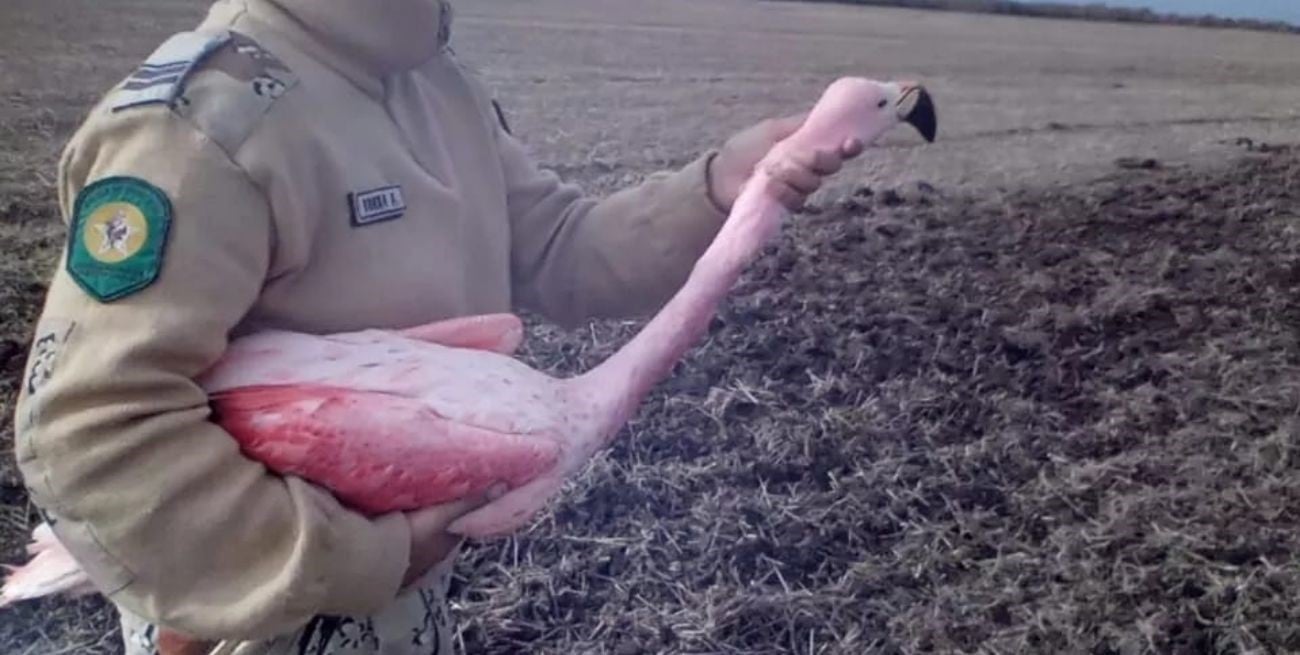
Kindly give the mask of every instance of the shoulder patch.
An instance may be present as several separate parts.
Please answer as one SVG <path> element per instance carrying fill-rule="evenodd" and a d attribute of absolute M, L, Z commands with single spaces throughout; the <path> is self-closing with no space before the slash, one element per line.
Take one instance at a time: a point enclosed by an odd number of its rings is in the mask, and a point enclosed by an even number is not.
<path fill-rule="evenodd" d="M 84 187 L 75 200 L 73 220 L 69 230 L 66 270 L 84 291 L 101 302 L 110 302 L 133 294 L 151 285 L 160 274 L 172 216 L 171 200 L 159 189 L 138 177 L 108 177 Z"/>
<path fill-rule="evenodd" d="M 110 95 L 108 105 L 112 112 L 153 104 L 166 105 L 175 113 L 191 121 L 202 132 L 229 153 L 237 150 L 275 100 L 297 84 L 297 77 L 276 57 L 249 37 L 236 31 L 227 30 L 217 33 L 183 32 L 170 37 Z"/>
<path fill-rule="evenodd" d="M 298 82 L 296 75 L 277 57 L 246 35 L 231 30 L 226 41 L 206 58 L 201 71 L 197 72 L 173 105 L 174 111 L 194 123 L 197 128 L 229 153 L 233 153 L 241 146 L 274 103 Z"/>
<path fill-rule="evenodd" d="M 133 107 L 152 104 L 172 104 L 180 94 L 188 77 L 205 58 L 230 40 L 230 34 L 203 34 L 195 32 L 182 32 L 172 36 L 156 49 L 112 94 L 108 105 L 114 112 Z"/>

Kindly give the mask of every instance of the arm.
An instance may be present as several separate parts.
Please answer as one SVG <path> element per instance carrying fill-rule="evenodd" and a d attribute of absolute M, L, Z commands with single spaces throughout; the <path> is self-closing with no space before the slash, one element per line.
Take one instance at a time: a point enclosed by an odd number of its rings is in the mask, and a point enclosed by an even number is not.
<path fill-rule="evenodd" d="M 583 197 L 575 186 L 562 184 L 554 174 L 537 169 L 518 141 L 498 129 L 501 157 L 508 189 L 508 206 L 513 229 L 515 291 L 520 303 L 557 322 L 570 325 L 591 318 L 643 314 L 657 310 L 683 284 L 692 267 L 710 243 L 754 168 L 773 146 L 800 127 L 806 114 L 762 121 L 734 135 L 717 151 L 711 151 L 676 172 L 660 172 L 639 186 L 615 194 L 600 202 Z M 802 153 L 783 161 L 785 169 L 769 171 L 777 183 L 772 192 L 788 210 L 795 211 L 820 187 L 823 177 L 838 172 L 844 161 L 860 155 L 863 144 L 851 140 L 836 150 Z"/>
<path fill-rule="evenodd" d="M 601 201 L 585 197 L 576 186 L 562 183 L 554 173 L 538 169 L 517 139 L 499 130 L 499 152 L 506 181 L 513 242 L 513 279 L 517 303 L 563 325 L 572 325 L 591 318 L 644 314 L 656 310 L 681 286 L 695 262 L 716 234 L 726 216 L 708 196 L 708 153 L 678 171 L 657 173 L 640 185 L 618 192 Z"/>
<path fill-rule="evenodd" d="M 193 379 L 223 354 L 229 332 L 257 300 L 273 252 L 274 230 L 267 206 L 260 193 L 219 148 L 183 121 L 165 112 L 135 111 L 104 121 L 112 123 L 72 142 L 59 169 L 63 215 L 74 222 L 84 186 L 112 175 L 141 179 L 170 200 L 169 222 L 155 281 L 107 301 L 96 298 L 69 273 L 66 255 L 52 281 L 36 334 L 40 349 L 29 364 L 17 410 L 19 464 L 35 504 L 44 511 L 57 535 L 104 594 L 146 619 L 202 638 L 258 639 L 292 630 L 316 614 L 367 614 L 392 601 L 407 570 L 411 535 L 407 520 L 400 514 L 368 519 L 341 506 L 331 495 L 296 478 L 280 478 L 241 454 L 234 440 L 211 421 L 206 395 Z M 77 278 L 103 290 L 121 289 L 110 266 L 97 272 L 80 265 Z M 70 247 L 88 232 L 71 228 Z"/>

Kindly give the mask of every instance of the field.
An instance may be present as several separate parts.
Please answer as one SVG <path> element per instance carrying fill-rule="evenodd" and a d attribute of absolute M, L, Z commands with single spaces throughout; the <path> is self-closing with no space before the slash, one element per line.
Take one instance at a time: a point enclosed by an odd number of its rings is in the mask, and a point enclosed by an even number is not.
<path fill-rule="evenodd" d="M 922 79 L 937 96 L 941 138 L 932 146 L 901 130 L 841 173 L 753 267 L 698 348 L 550 515 L 514 539 L 474 546 L 458 568 L 455 603 L 462 645 L 471 653 L 1300 653 L 1300 194 L 1300 37 L 1240 31 L 1088 23 L 746 0 L 479 0 L 459 4 L 453 45 L 494 87 L 515 129 L 542 162 L 594 193 L 608 192 L 659 168 L 678 165 L 755 120 L 803 110 L 833 77 L 848 74 Z M 93 101 L 170 33 L 196 23 L 205 3 L 198 0 L 6 0 L 0 14 L 0 432 L 0 562 L 18 562 L 32 516 L 12 462 L 11 403 L 44 287 L 61 242 L 53 185 L 56 154 Z M 0 653 L 119 653 L 111 608 L 89 599 L 32 603 L 0 614 Z M 630 336 L 635 322 L 606 322 L 568 333 L 533 323 L 524 357 L 557 373 L 585 369 Z"/>

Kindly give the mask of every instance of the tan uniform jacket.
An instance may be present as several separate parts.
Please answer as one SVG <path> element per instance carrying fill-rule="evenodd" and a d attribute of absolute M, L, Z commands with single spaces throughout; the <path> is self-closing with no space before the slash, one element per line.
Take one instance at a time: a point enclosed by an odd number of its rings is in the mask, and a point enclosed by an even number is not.
<path fill-rule="evenodd" d="M 222 0 L 197 31 L 170 41 L 94 108 L 59 163 L 60 201 L 78 263 L 61 267 L 52 281 L 17 410 L 18 458 L 33 498 L 102 591 L 129 612 L 200 637 L 256 639 L 286 633 L 319 614 L 359 616 L 391 603 L 408 562 L 409 533 L 401 514 L 370 519 L 341 506 L 331 495 L 298 479 L 278 477 L 241 455 L 234 441 L 211 420 L 206 395 L 193 379 L 220 357 L 231 336 L 269 327 L 321 332 L 403 326 L 454 316 L 527 307 L 566 325 L 593 317 L 638 314 L 656 309 L 680 284 L 725 217 L 707 199 L 705 158 L 596 203 L 534 166 L 520 143 L 503 129 L 485 89 L 439 46 L 440 4 L 435 0 Z M 111 204 L 122 195 L 111 178 L 131 179 L 133 210 Z M 86 188 L 109 178 L 94 195 Z M 147 255 L 161 263 L 152 275 Z"/>

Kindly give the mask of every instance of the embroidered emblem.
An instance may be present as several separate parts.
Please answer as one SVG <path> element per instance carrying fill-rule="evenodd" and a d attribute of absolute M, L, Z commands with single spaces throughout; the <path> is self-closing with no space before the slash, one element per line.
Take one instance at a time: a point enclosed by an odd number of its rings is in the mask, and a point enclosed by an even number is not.
<path fill-rule="evenodd" d="M 349 202 L 351 209 L 351 222 L 354 227 L 358 227 L 399 218 L 403 215 L 406 208 L 400 186 L 393 185 L 358 193 L 349 193 Z"/>
<path fill-rule="evenodd" d="M 187 78 L 204 59 L 231 39 L 230 34 L 202 34 L 194 32 L 182 32 L 174 35 L 157 48 L 127 79 L 112 95 L 111 110 L 116 112 L 127 108 L 150 104 L 173 104 L 180 94 Z"/>
<path fill-rule="evenodd" d="M 89 223 L 99 234 L 100 238 L 99 245 L 92 256 L 101 261 L 114 262 L 124 259 L 138 251 L 147 235 L 147 225 L 137 208 L 127 205 L 119 205 L 106 208 L 111 210 L 111 218 L 101 222 L 93 217 Z"/>
<path fill-rule="evenodd" d="M 70 275 L 86 292 L 102 302 L 108 302 L 130 295 L 152 284 L 160 273 L 171 216 L 171 203 L 162 191 L 139 178 L 111 177 L 96 182 L 86 187 L 77 198 L 69 239 L 66 267 Z"/>
<path fill-rule="evenodd" d="M 237 32 L 230 32 L 230 43 L 232 47 L 227 57 L 225 51 L 215 56 L 212 64 L 215 69 L 220 70 L 237 80 L 248 82 L 254 94 L 273 100 L 279 98 L 297 80 L 291 71 L 275 56 L 249 37 Z"/>

